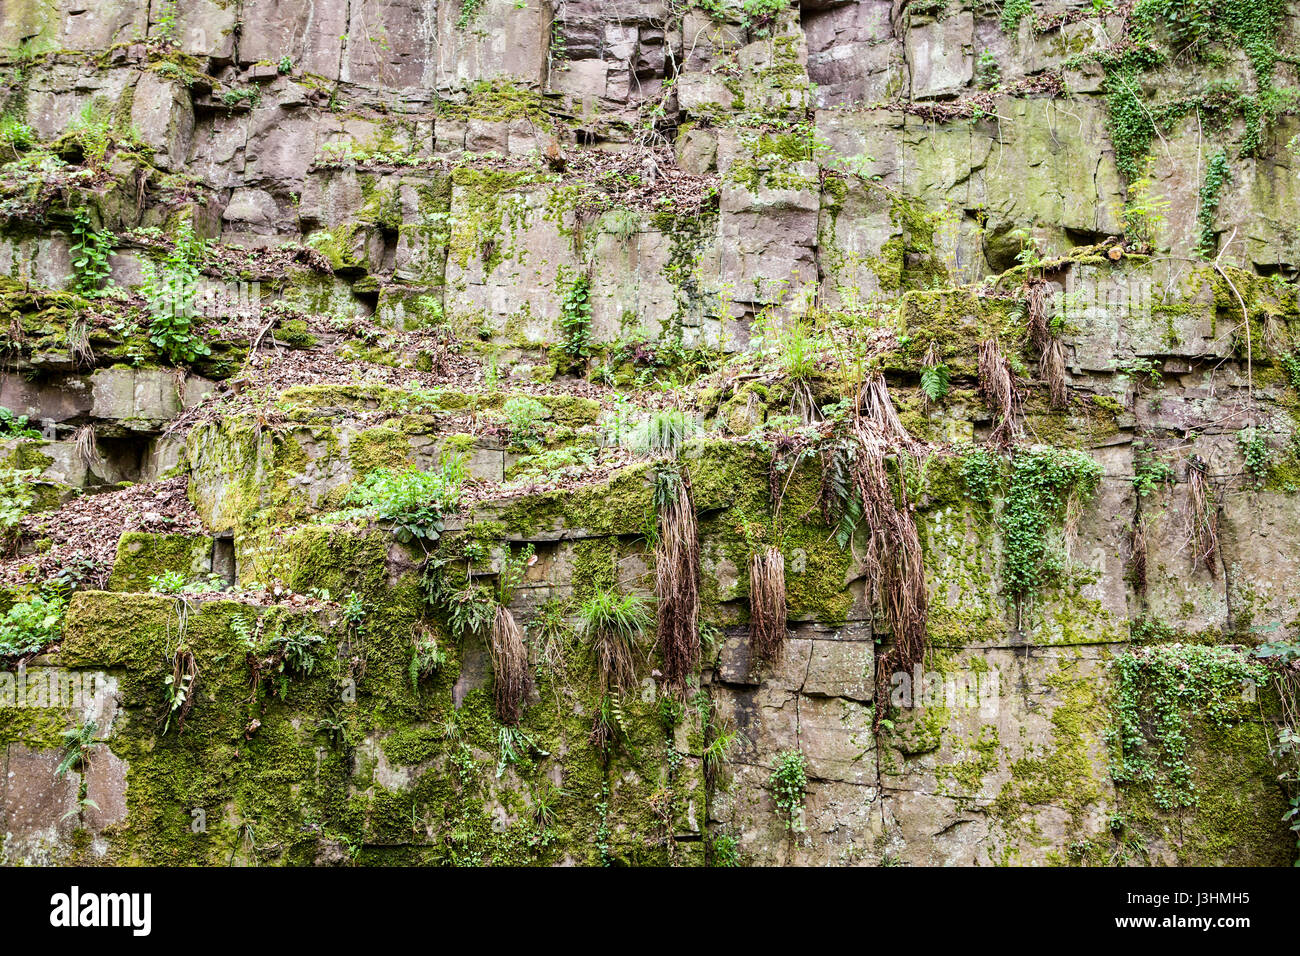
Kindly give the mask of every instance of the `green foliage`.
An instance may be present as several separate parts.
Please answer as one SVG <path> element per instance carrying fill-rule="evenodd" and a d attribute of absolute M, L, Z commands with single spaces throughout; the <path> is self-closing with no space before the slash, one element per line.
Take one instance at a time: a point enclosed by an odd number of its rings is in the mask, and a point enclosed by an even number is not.
<path fill-rule="evenodd" d="M 153 575 L 147 576 L 150 592 L 165 594 L 177 594 L 183 589 L 187 581 L 184 575 L 177 571 L 171 570 L 159 575 Z"/>
<path fill-rule="evenodd" d="M 936 405 L 945 398 L 949 389 L 950 373 L 946 364 L 940 363 L 922 369 L 920 387 L 927 400 Z"/>
<path fill-rule="evenodd" d="M 302 676 L 309 676 L 313 671 L 317 663 L 317 653 L 324 640 L 323 636 L 306 632 L 278 634 L 269 643 L 271 654 L 278 659 L 278 672 L 282 674 L 293 673 Z"/>
<path fill-rule="evenodd" d="M 590 279 L 584 274 L 580 274 L 565 285 L 559 320 L 561 332 L 563 336 L 562 349 L 574 361 L 582 360 L 590 356 L 590 332 L 591 322 Z"/>
<path fill-rule="evenodd" d="M 676 457 L 685 441 L 700 430 L 698 423 L 683 410 L 671 407 L 652 412 L 633 426 L 623 442 L 637 455 Z"/>
<path fill-rule="evenodd" d="M 366 519 L 391 522 L 395 536 L 404 543 L 416 540 L 430 542 L 437 541 L 443 529 L 445 517 L 459 510 L 465 476 L 465 457 L 460 455 L 444 455 L 437 471 L 421 471 L 413 469 L 397 472 L 383 467 L 370 472 L 351 488 L 343 503 L 355 506 L 331 516 L 336 520 Z"/>
<path fill-rule="evenodd" d="M 495 618 L 498 605 L 491 590 L 487 586 L 467 584 L 459 589 L 447 589 L 442 592 L 441 599 L 453 637 L 460 640 L 467 636 L 486 634 L 491 627 Z"/>
<path fill-rule="evenodd" d="M 579 606 L 578 617 L 584 630 L 590 632 L 603 631 L 613 635 L 630 645 L 639 635 L 649 628 L 652 622 L 646 603 L 635 594 L 620 594 L 612 589 L 599 588 Z"/>
<path fill-rule="evenodd" d="M 433 674 L 446 663 L 447 657 L 433 634 L 422 632 L 416 635 L 409 667 L 409 675 L 413 688 L 418 688 L 419 682 Z"/>
<path fill-rule="evenodd" d="M 1129 182 L 1138 177 L 1158 128 L 1167 128 L 1193 110 L 1220 128 L 1230 128 L 1232 115 L 1239 115 L 1244 123 L 1240 152 L 1250 155 L 1262 144 L 1267 126 L 1283 113 L 1298 108 L 1294 90 L 1275 88 L 1273 74 L 1279 55 L 1278 40 L 1285 13 L 1285 0 L 1139 0 L 1128 17 L 1126 42 L 1098 58 L 1107 71 L 1106 87 L 1110 115 L 1109 127 L 1119 169 Z M 1252 63 L 1257 90 L 1246 94 L 1227 87 L 1183 98 L 1144 99 L 1142 89 L 1151 87 L 1142 74 L 1173 59 L 1196 58 L 1213 65 L 1222 61 L 1224 48 L 1242 50 Z"/>
<path fill-rule="evenodd" d="M 1130 182 L 1140 179 L 1144 171 L 1145 160 L 1155 133 L 1155 126 L 1150 113 L 1136 93 L 1138 81 L 1134 70 L 1114 71 L 1107 79 L 1110 138 L 1115 149 L 1116 161 L 1120 173 Z"/>
<path fill-rule="evenodd" d="M 485 0 L 460 0 L 459 15 L 458 13 L 457 24 L 458 28 L 463 29 L 467 28 L 472 22 L 477 15 L 484 1 Z"/>
<path fill-rule="evenodd" d="M 977 86 L 983 89 L 993 89 L 1001 83 L 1001 68 L 995 55 L 987 49 L 982 51 L 977 58 L 974 77 Z"/>
<path fill-rule="evenodd" d="M 12 545 L 20 532 L 22 519 L 29 513 L 35 499 L 31 483 L 40 473 L 34 469 L 16 469 L 0 466 L 0 545 L 7 547 Z"/>
<path fill-rule="evenodd" d="M 1236 435 L 1238 446 L 1244 460 L 1245 469 L 1256 487 L 1262 487 L 1268 476 L 1272 460 L 1272 453 L 1264 437 L 1253 426 L 1238 431 Z"/>
<path fill-rule="evenodd" d="M 1013 34 L 1017 32 L 1021 20 L 1025 17 L 1033 18 L 1032 0 L 1004 0 L 1000 17 L 1001 29 L 1008 34 Z"/>
<path fill-rule="evenodd" d="M 728 834 L 723 834 L 714 838 L 711 845 L 713 866 L 723 868 L 732 868 L 741 866 L 737 838 Z"/>
<path fill-rule="evenodd" d="M 86 103 L 81 112 L 69 127 L 67 135 L 69 140 L 80 148 L 85 163 L 90 166 L 100 166 L 105 160 L 113 140 L 111 129 L 111 117 L 102 103 L 95 98 Z"/>
<path fill-rule="evenodd" d="M 1158 389 L 1163 387 L 1162 367 L 1159 361 L 1141 357 L 1136 357 L 1121 365 L 1117 366 L 1116 371 L 1136 381 L 1140 384 L 1145 384 L 1153 388 Z M 1145 378 L 1145 383 L 1141 382 Z"/>
<path fill-rule="evenodd" d="M 536 450 L 542 443 L 543 432 L 542 424 L 548 412 L 546 406 L 536 399 L 525 396 L 518 396 L 505 401 L 502 409 L 510 429 L 510 440 L 512 444 L 530 450 Z"/>
<path fill-rule="evenodd" d="M 1059 558 L 1048 549 L 1048 532 L 1053 522 L 1063 520 L 1070 500 L 1081 502 L 1094 494 L 1102 473 L 1101 466 L 1084 452 L 1036 446 L 1018 451 L 1011 457 L 1007 496 L 999 521 L 1004 543 L 1005 582 L 1008 593 L 1019 600 L 1047 581 L 1059 568 Z"/>
<path fill-rule="evenodd" d="M 28 415 L 14 415 L 12 411 L 6 407 L 0 405 L 0 438 L 9 439 L 42 439 L 42 433 L 37 429 L 30 427 Z"/>
<path fill-rule="evenodd" d="M 254 106 L 261 100 L 261 88 L 254 86 L 238 88 L 229 88 L 223 91 L 220 96 L 221 101 L 230 107 L 243 105 Z"/>
<path fill-rule="evenodd" d="M 84 766 L 87 753 L 94 744 L 96 734 L 98 730 L 96 721 L 90 720 L 61 732 L 63 747 L 63 755 L 55 771 L 56 777 L 62 777 L 75 767 Z"/>
<path fill-rule="evenodd" d="M 1280 356 L 1280 363 L 1286 375 L 1288 383 L 1292 388 L 1300 389 L 1300 358 L 1295 351 L 1284 353 Z"/>
<path fill-rule="evenodd" d="M 497 580 L 496 599 L 503 606 L 509 605 L 517 588 L 522 584 L 527 568 L 534 562 L 535 548 L 532 543 L 522 546 L 517 554 L 507 545 L 502 556 Z"/>
<path fill-rule="evenodd" d="M 787 831 L 795 833 L 803 832 L 806 828 L 802 818 L 802 811 L 807 788 L 806 758 L 799 750 L 787 750 L 778 755 L 769 781 L 777 811 L 783 817 Z"/>
<path fill-rule="evenodd" d="M 1245 657 L 1239 649 L 1223 646 L 1160 644 L 1120 654 L 1110 664 L 1117 677 L 1115 725 L 1107 732 L 1112 753 L 1111 774 L 1118 785 L 1150 785 L 1156 805 L 1166 810 L 1196 805 L 1197 799 L 1188 758 L 1188 715 L 1196 715 L 1214 727 L 1223 727 L 1243 715 L 1256 687 L 1267 682 L 1267 672 L 1261 664 Z"/>
<path fill-rule="evenodd" d="M 1147 497 L 1162 485 L 1172 483 L 1175 477 L 1173 468 L 1155 456 L 1150 446 L 1140 443 L 1134 446 L 1134 474 L 1132 484 L 1139 497 Z"/>
<path fill-rule="evenodd" d="M 62 597 L 37 594 L 12 605 L 0 621 L 0 658 L 26 656 L 36 653 L 60 638 L 66 602 Z"/>
<path fill-rule="evenodd" d="M 1126 191 L 1126 199 L 1122 213 L 1125 239 L 1137 252 L 1148 253 L 1154 249 L 1170 203 L 1153 191 L 1152 160 L 1148 157 L 1142 167 L 1142 174 L 1131 181 Z"/>
<path fill-rule="evenodd" d="M 187 218 L 178 225 L 176 241 L 160 267 L 148 262 L 142 264 L 142 282 L 140 291 L 146 300 L 150 316 L 149 339 L 173 364 L 188 364 L 210 353 L 210 349 L 194 326 L 197 284 L 200 273 L 199 262 L 208 254 L 208 242 L 194 235 L 192 224 Z"/>
<path fill-rule="evenodd" d="M 994 494 L 1001 484 L 1001 459 L 984 447 L 969 446 L 962 452 L 959 473 L 970 500 L 986 507 L 992 507 Z"/>
<path fill-rule="evenodd" d="M 147 581 L 150 592 L 162 594 L 186 594 L 213 593 L 225 590 L 226 586 L 224 581 L 219 575 L 211 574 L 204 579 L 191 580 L 178 571 L 172 570 L 158 575 L 149 575 Z"/>
<path fill-rule="evenodd" d="M 285 53 L 278 62 L 277 69 L 280 74 L 287 75 L 292 73 L 294 66 L 293 59 Z"/>
<path fill-rule="evenodd" d="M 1230 176 L 1230 172 L 1225 152 L 1221 150 L 1212 157 L 1207 166 L 1205 180 L 1200 190 L 1200 207 L 1198 213 L 1199 236 L 1196 249 L 1197 254 L 1205 258 L 1211 258 L 1216 250 L 1217 240 L 1214 231 L 1214 219 L 1220 200 L 1220 192 Z"/>
<path fill-rule="evenodd" d="M 73 218 L 71 251 L 76 280 L 77 290 L 84 295 L 92 296 L 98 294 L 110 277 L 109 255 L 112 251 L 115 237 L 108 230 L 100 231 L 94 229 L 88 209 L 84 206 L 76 209 Z"/>
<path fill-rule="evenodd" d="M 32 147 L 36 142 L 36 135 L 30 126 L 19 118 L 11 115 L 0 116 L 0 150 L 12 152 L 16 159 L 21 152 Z"/>
<path fill-rule="evenodd" d="M 788 0 L 691 0 L 691 6 L 707 13 L 716 19 L 733 21 L 748 29 L 764 29 L 770 27 L 783 10 L 788 10 L 790 5 Z"/>
<path fill-rule="evenodd" d="M 825 340 L 805 323 L 796 321 L 783 326 L 772 335 L 764 335 L 772 340 L 776 365 L 786 377 L 796 382 L 805 382 L 814 378 L 819 371 L 827 345 Z"/>
<path fill-rule="evenodd" d="M 153 28 L 153 36 L 165 41 L 175 41 L 177 37 L 177 24 L 178 4 L 177 0 L 163 0 L 159 7 L 154 15 Z"/>

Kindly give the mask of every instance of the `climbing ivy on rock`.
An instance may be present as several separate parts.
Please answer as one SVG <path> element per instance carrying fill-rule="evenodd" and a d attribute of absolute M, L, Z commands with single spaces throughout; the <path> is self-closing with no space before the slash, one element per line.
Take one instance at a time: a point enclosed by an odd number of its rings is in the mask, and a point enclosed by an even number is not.
<path fill-rule="evenodd" d="M 1217 242 L 1214 230 L 1214 219 L 1220 200 L 1220 195 L 1223 187 L 1229 178 L 1230 172 L 1225 151 L 1219 150 L 1208 163 L 1205 179 L 1200 191 L 1200 206 L 1198 214 L 1199 235 L 1197 245 L 1197 254 L 1209 259 L 1216 250 Z"/>
<path fill-rule="evenodd" d="M 1247 658 L 1239 648 L 1173 643 L 1142 648 L 1119 655 L 1110 664 L 1117 681 L 1115 723 L 1107 733 L 1112 752 L 1111 775 L 1120 785 L 1150 785 L 1156 805 L 1165 810 L 1194 806 L 1198 800 L 1188 759 L 1189 717 L 1197 715 L 1212 727 L 1225 727 L 1244 714 L 1243 703 L 1251 697 L 1250 690 L 1267 682 L 1267 674 L 1261 663 Z"/>
<path fill-rule="evenodd" d="M 999 519 L 1004 544 L 1005 584 L 1008 594 L 1019 600 L 1044 584 L 1059 568 L 1059 560 L 1048 548 L 1048 533 L 1053 524 L 1063 521 L 1070 501 L 1083 502 L 1094 494 L 1101 476 L 1101 466 L 1083 452 L 1037 446 L 1016 451 L 1009 462 L 1006 498 Z"/>

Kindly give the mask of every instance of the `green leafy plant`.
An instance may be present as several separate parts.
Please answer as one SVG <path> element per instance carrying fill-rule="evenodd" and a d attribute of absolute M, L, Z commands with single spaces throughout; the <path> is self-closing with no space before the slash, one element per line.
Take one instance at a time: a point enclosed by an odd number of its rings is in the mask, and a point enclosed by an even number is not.
<path fill-rule="evenodd" d="M 29 512 L 35 499 L 32 483 L 40 475 L 36 469 L 16 469 L 0 466 L 0 548 L 12 548 L 20 533 L 22 520 Z"/>
<path fill-rule="evenodd" d="M 675 458 L 686 440 L 700 431 L 698 423 L 683 410 L 676 408 L 667 408 L 654 411 L 634 423 L 622 438 L 622 443 L 628 446 L 637 455 Z"/>
<path fill-rule="evenodd" d="M 30 426 L 29 419 L 27 415 L 14 415 L 12 411 L 6 407 L 0 406 L 0 438 L 11 439 L 39 439 L 43 437 L 41 431 Z"/>
<path fill-rule="evenodd" d="M 200 260 L 207 255 L 208 242 L 195 236 L 191 222 L 187 219 L 178 224 L 176 242 L 160 267 L 148 262 L 142 264 L 142 281 L 140 290 L 147 302 L 150 319 L 148 330 L 150 342 L 174 364 L 190 364 L 199 358 L 210 354 L 210 348 L 195 327 L 195 304 Z"/>
<path fill-rule="evenodd" d="M 1166 810 L 1196 805 L 1197 796 L 1188 759 L 1189 721 L 1193 716 L 1213 727 L 1223 727 L 1249 712 L 1244 688 L 1262 685 L 1268 676 L 1264 666 L 1231 647 L 1173 643 L 1141 648 L 1118 655 L 1110 665 L 1116 676 L 1116 722 L 1106 735 L 1112 750 L 1111 775 L 1118 785 L 1150 787 L 1157 806 Z"/>
<path fill-rule="evenodd" d="M 959 474 L 971 500 L 987 508 L 993 504 L 993 495 L 1001 483 L 1001 459 L 994 453 L 983 447 L 969 446 L 961 453 L 959 469 Z"/>
<path fill-rule="evenodd" d="M 467 28 L 472 22 L 478 13 L 484 1 L 485 0 L 460 0 L 459 14 L 457 20 L 457 26 L 461 29 Z"/>
<path fill-rule="evenodd" d="M 1175 477 L 1173 467 L 1155 456 L 1149 445 L 1139 443 L 1134 446 L 1134 476 L 1132 482 L 1134 488 L 1140 497 L 1147 497 L 1163 485 L 1171 484 Z"/>
<path fill-rule="evenodd" d="M 1211 159 L 1207 165 L 1205 179 L 1200 191 L 1200 205 L 1197 216 L 1199 232 L 1196 250 L 1197 254 L 1205 258 L 1211 258 L 1216 250 L 1217 241 L 1214 229 L 1214 218 L 1219 206 L 1221 191 L 1231 175 L 1225 151 L 1220 150 Z"/>
<path fill-rule="evenodd" d="M 920 384 L 922 392 L 930 403 L 937 404 L 945 398 L 949 389 L 950 373 L 946 364 L 941 362 L 922 369 Z"/>
<path fill-rule="evenodd" d="M 1001 83 L 1001 68 L 995 55 L 987 49 L 982 51 L 977 58 L 974 77 L 976 84 L 983 89 L 993 89 Z"/>
<path fill-rule="evenodd" d="M 1102 473 L 1101 466 L 1084 452 L 1041 446 L 1018 450 L 1011 458 L 1006 499 L 999 521 L 1004 543 L 1005 585 L 1010 595 L 1019 600 L 1041 586 L 1059 567 L 1059 559 L 1048 549 L 1048 532 L 1052 522 L 1066 519 L 1070 503 L 1086 500 L 1095 492 Z"/>
<path fill-rule="evenodd" d="M 1245 471 L 1256 488 L 1262 487 L 1268 476 L 1272 462 L 1272 453 L 1264 437 L 1253 426 L 1238 431 L 1236 435 L 1238 446 L 1244 460 Z"/>
<path fill-rule="evenodd" d="M 95 721 L 90 720 L 61 732 L 63 742 L 63 755 L 55 770 L 56 776 L 62 777 L 75 768 L 84 768 L 88 752 L 93 747 L 98 729 Z"/>
<path fill-rule="evenodd" d="M 19 157 L 21 153 L 34 145 L 37 141 L 35 133 L 29 125 L 21 119 L 12 115 L 6 115 L 0 118 L 0 150 L 12 152 L 15 158 Z"/>
<path fill-rule="evenodd" d="M 193 653 L 182 644 L 177 648 L 172 660 L 172 671 L 164 677 L 164 693 L 166 708 L 162 734 L 166 735 L 173 720 L 178 724 L 178 733 L 183 731 L 184 721 L 194 703 L 194 693 L 198 676 L 198 667 Z"/>
<path fill-rule="evenodd" d="M 23 657 L 37 653 L 60 638 L 66 602 L 62 597 L 36 594 L 26 599 L 13 604 L 0 620 L 0 657 Z"/>
<path fill-rule="evenodd" d="M 425 629 L 418 629 L 414 635 L 412 655 L 409 667 L 409 674 L 413 689 L 417 688 L 421 680 L 431 676 L 446 663 L 447 657 L 433 634 Z"/>
<path fill-rule="evenodd" d="M 626 692 L 635 682 L 635 642 L 652 623 L 645 602 L 634 594 L 619 594 L 611 589 L 599 588 L 578 607 L 579 626 L 591 639 L 596 666 L 603 688 Z"/>
<path fill-rule="evenodd" d="M 283 674 L 293 673 L 302 676 L 310 676 L 318 662 L 317 655 L 318 650 L 325 640 L 323 636 L 305 631 L 288 634 L 279 634 L 272 638 L 269 645 L 271 655 L 278 660 L 278 671 Z"/>
<path fill-rule="evenodd" d="M 543 435 L 542 424 L 548 413 L 547 407 L 533 397 L 517 396 L 506 401 L 502 409 L 509 426 L 511 444 L 534 451 L 541 445 Z"/>
<path fill-rule="evenodd" d="M 799 750 L 787 750 L 778 755 L 769 781 L 775 805 L 789 832 L 798 833 L 804 832 L 806 828 L 802 818 L 802 813 L 807 787 L 806 758 Z"/>
<path fill-rule="evenodd" d="M 434 542 L 441 536 L 446 517 L 459 509 L 466 472 L 466 458 L 462 455 L 445 455 L 435 471 L 408 470 L 403 472 L 382 468 L 370 472 L 351 488 L 344 501 L 345 505 L 353 505 L 332 516 L 336 520 L 352 520 L 364 518 L 392 523 L 394 535 L 402 542 Z"/>
<path fill-rule="evenodd" d="M 73 214 L 71 253 L 78 291 L 87 296 L 98 295 L 112 274 L 109 259 L 116 238 L 110 231 L 94 229 L 88 208 L 81 206 Z"/>
<path fill-rule="evenodd" d="M 1153 160 L 1148 157 L 1141 168 L 1141 173 L 1129 183 L 1122 212 L 1125 239 L 1138 253 L 1149 253 L 1154 249 L 1165 220 L 1165 214 L 1171 204 L 1154 191 Z"/>
<path fill-rule="evenodd" d="M 590 331 L 592 310 L 590 300 L 590 279 L 584 274 L 580 274 L 564 286 L 559 322 L 562 335 L 562 349 L 573 362 L 587 358 L 590 354 Z"/>

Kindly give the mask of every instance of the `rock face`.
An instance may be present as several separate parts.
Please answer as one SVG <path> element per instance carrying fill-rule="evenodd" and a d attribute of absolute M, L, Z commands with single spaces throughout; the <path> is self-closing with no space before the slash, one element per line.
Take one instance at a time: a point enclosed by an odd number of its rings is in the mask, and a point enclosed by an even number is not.
<path fill-rule="evenodd" d="M 1248 18 L 1222 3 L 1193 43 L 1176 2 L 1111 5 L 822 0 L 688 3 L 558 0 L 273 0 L 80 3 L 0 1 L 0 328 L 0 506 L 0 861 L 126 864 L 1283 864 L 1297 852 L 1282 818 L 1300 771 L 1272 749 L 1293 697 L 1300 478 L 1300 211 L 1299 20 L 1269 2 Z M 912 578 L 925 592 L 924 657 L 907 662 L 890 604 L 894 551 L 874 549 L 862 510 L 916 526 Z M 655 582 L 676 531 L 698 549 L 698 652 L 676 676 Z M 784 558 L 785 639 L 775 657 L 751 650 L 752 558 L 772 546 Z M 493 628 L 501 607 L 524 631 L 515 661 Z M 689 487 L 694 533 L 666 518 L 680 482 Z M 885 512 L 862 498 L 876 454 L 886 477 Z"/>

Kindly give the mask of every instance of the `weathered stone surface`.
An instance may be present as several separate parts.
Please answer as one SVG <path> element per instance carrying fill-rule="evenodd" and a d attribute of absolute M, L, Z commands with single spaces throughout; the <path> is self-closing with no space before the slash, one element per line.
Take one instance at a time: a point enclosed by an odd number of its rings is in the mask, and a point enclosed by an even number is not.
<path fill-rule="evenodd" d="M 134 92 L 131 110 L 131 125 L 138 131 L 144 142 L 155 150 L 155 161 L 165 169 L 178 168 L 188 156 L 194 131 L 194 116 L 192 104 L 184 87 L 172 81 L 164 80 L 154 73 L 147 72 L 142 74 Z"/>
<path fill-rule="evenodd" d="M 966 11 L 931 22 L 910 24 L 906 34 L 905 49 L 911 77 L 911 96 L 917 99 L 940 97 L 954 94 L 971 81 L 975 54 L 972 48 L 974 24 L 973 16 Z"/>

